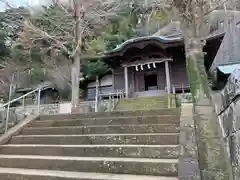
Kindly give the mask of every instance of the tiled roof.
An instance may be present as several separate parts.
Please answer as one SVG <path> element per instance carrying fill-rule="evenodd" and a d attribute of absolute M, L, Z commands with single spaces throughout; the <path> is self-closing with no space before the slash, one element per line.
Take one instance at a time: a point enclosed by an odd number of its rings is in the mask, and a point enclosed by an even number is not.
<path fill-rule="evenodd" d="M 169 36 L 147 36 L 139 37 L 131 39 L 128 40 L 121 44 L 111 51 L 111 53 L 120 51 L 125 47 L 130 44 L 138 42 L 150 40 L 154 40 L 158 41 L 162 43 L 167 43 L 165 44 L 173 42 L 179 42 L 183 41 L 183 38 L 181 34 L 180 34 L 176 36 L 167 37 Z"/>
<path fill-rule="evenodd" d="M 118 46 L 109 53 L 120 52 L 123 48 L 132 43 L 143 41 L 151 40 L 155 40 L 166 44 L 176 42 L 183 41 L 182 33 L 181 29 L 181 25 L 179 21 L 172 21 L 167 25 L 154 34 L 150 36 L 146 36 L 134 38 L 128 40 Z M 229 14 L 233 15 L 235 17 L 235 21 L 236 23 L 240 21 L 240 11 L 232 11 L 218 10 L 214 10 L 208 17 L 208 24 L 210 24 L 210 26 L 208 36 L 204 37 L 207 39 L 214 37 L 216 37 L 221 34 L 224 34 L 226 27 L 225 27 L 229 18 Z"/>
<path fill-rule="evenodd" d="M 238 16 L 236 20 L 235 18 L 236 18 L 235 14 L 230 14 L 230 15 L 232 19 L 229 24 L 226 25 L 225 30 L 225 35 L 218 51 L 216 55 L 212 65 L 210 69 L 211 72 L 216 72 L 216 68 L 220 66 L 227 65 L 237 64 L 240 63 L 240 39 L 239 41 L 240 34 L 240 30 L 239 26 L 236 26 L 236 22 L 238 22 Z"/>
<path fill-rule="evenodd" d="M 167 25 L 159 30 L 159 31 L 152 35 L 155 36 L 168 36 L 174 34 L 178 34 L 182 33 L 180 25 L 180 22 L 178 21 L 173 21 L 171 22 Z"/>

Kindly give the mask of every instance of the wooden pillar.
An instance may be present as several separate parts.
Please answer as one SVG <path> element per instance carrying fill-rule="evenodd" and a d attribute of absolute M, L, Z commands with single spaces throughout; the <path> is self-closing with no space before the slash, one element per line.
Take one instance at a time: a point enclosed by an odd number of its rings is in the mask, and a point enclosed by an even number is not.
<path fill-rule="evenodd" d="M 128 67 L 126 66 L 124 67 L 124 71 L 125 85 L 125 91 L 126 97 L 127 99 L 129 94 L 129 90 L 128 83 L 129 85 L 128 80 Z"/>
<path fill-rule="evenodd" d="M 115 75 L 113 70 L 112 72 L 112 91 L 114 94 L 115 90 Z"/>
<path fill-rule="evenodd" d="M 171 92 L 171 85 L 170 78 L 169 65 L 168 61 L 165 61 L 165 66 L 166 80 L 167 91 L 169 95 Z"/>
<path fill-rule="evenodd" d="M 137 91 L 135 89 L 135 70 L 136 69 L 132 68 L 132 92 L 133 92 Z"/>

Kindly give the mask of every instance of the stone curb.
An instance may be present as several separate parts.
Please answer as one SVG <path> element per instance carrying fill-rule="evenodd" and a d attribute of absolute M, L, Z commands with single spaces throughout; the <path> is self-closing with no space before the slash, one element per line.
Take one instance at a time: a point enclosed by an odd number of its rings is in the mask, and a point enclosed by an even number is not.
<path fill-rule="evenodd" d="M 4 134 L 0 136 L 0 145 L 2 145 L 8 143 L 10 139 L 14 136 L 19 134 L 25 127 L 29 126 L 30 123 L 35 120 L 40 116 L 36 115 L 30 115 L 32 116 L 28 116 L 27 118 L 23 120 L 15 126 L 8 130 L 7 133 Z"/>
<path fill-rule="evenodd" d="M 184 104 L 183 102 L 181 109 L 180 126 L 180 138 L 179 140 L 181 148 L 181 153 L 179 159 L 178 176 L 179 180 L 200 180 L 200 171 L 198 163 L 198 157 L 196 140 L 193 115 L 192 112 L 193 104 L 188 103 Z"/>

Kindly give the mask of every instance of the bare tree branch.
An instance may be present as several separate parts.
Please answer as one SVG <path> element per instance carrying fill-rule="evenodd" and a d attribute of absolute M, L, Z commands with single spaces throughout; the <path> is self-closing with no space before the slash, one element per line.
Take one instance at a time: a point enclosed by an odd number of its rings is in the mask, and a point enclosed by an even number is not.
<path fill-rule="evenodd" d="M 221 1 L 217 3 L 213 6 L 215 7 L 212 7 L 206 10 L 206 13 L 205 11 L 204 16 L 208 15 L 209 14 L 223 5 L 230 0 L 219 0 Z"/>

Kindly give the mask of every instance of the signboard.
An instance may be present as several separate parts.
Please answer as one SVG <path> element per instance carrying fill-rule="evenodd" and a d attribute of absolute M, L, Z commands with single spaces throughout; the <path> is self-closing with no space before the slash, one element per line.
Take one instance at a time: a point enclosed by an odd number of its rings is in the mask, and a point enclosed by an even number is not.
<path fill-rule="evenodd" d="M 71 112 L 71 103 L 63 103 L 59 105 L 59 113 L 62 114 L 70 114 Z"/>

